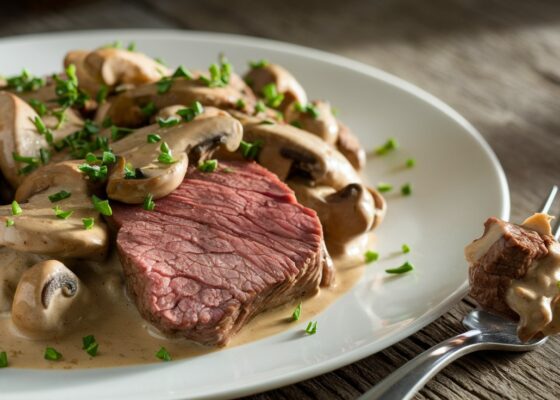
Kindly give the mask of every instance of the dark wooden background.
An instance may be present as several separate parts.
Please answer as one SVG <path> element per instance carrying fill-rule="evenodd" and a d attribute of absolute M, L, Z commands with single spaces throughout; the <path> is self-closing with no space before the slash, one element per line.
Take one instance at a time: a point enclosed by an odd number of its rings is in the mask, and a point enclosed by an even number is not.
<path fill-rule="evenodd" d="M 347 0 L 222 1 L 218 0 L 196 1 L 162 0 L 124 1 L 40 1 L 18 0 L 3 4 L 0 13 L 0 36 L 53 31 L 104 28 L 169 28 L 228 32 L 270 38 L 315 47 L 350 57 L 386 70 L 418 85 L 446 101 L 474 124 L 493 147 L 506 171 L 512 195 L 512 220 L 519 221 L 538 206 L 551 185 L 560 181 L 560 1 L 502 0 L 383 0 L 369 1 Z M 560 399 L 560 376 L 556 368 L 560 357 L 560 339 L 554 337 L 547 346 L 529 354 L 519 355 L 491 352 L 470 355 L 445 369 L 420 392 L 417 399 Z M 354 364 L 310 380 L 254 396 L 254 400 L 277 399 L 353 399 L 411 358 L 440 341 L 463 330 L 460 321 L 473 304 L 466 299 L 425 329 L 394 346 Z"/>

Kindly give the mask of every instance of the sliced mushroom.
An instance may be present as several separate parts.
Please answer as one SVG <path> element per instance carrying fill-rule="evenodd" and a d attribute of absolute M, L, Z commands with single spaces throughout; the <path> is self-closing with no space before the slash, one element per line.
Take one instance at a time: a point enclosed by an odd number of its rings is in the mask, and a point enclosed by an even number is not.
<path fill-rule="evenodd" d="M 23 274 L 17 286 L 12 307 L 12 321 L 21 333 L 28 337 L 45 339 L 63 334 L 81 321 L 88 312 L 89 292 L 74 273 L 58 260 L 47 260 L 34 265 Z"/>
<path fill-rule="evenodd" d="M 307 97 L 303 88 L 290 72 L 284 68 L 276 64 L 269 64 L 253 68 L 245 75 L 244 79 L 256 94 L 261 95 L 264 87 L 268 84 L 274 83 L 278 92 L 284 95 L 284 99 L 279 107 L 282 110 L 286 110 L 291 103 L 298 102 L 302 104 L 307 104 Z"/>
<path fill-rule="evenodd" d="M 339 129 L 337 120 L 333 114 L 329 103 L 324 101 L 313 101 L 308 104 L 313 107 L 313 111 L 317 113 L 316 115 L 305 111 L 300 111 L 298 105 L 294 104 L 290 105 L 286 110 L 284 114 L 286 122 L 293 124 L 298 124 L 300 128 L 312 133 L 319 137 L 330 145 L 333 145 L 337 142 Z"/>
<path fill-rule="evenodd" d="M 45 137 L 39 134 L 33 120 L 37 115 L 33 109 L 25 102 L 13 94 L 8 92 L 0 92 L 0 168 L 3 175 L 10 185 L 15 188 L 20 184 L 24 177 L 18 172 L 26 165 L 14 160 L 13 154 L 28 157 L 38 157 L 40 149 L 48 147 Z"/>
<path fill-rule="evenodd" d="M 108 238 L 107 227 L 99 216 L 99 212 L 95 210 L 91 202 L 88 184 L 77 169 L 79 161 L 67 161 L 60 163 L 48 165 L 30 174 L 16 192 L 16 199 L 20 204 L 23 212 L 19 215 L 12 215 L 12 209 L 9 205 L 0 207 L 0 246 L 4 246 L 21 251 L 64 258 L 84 258 L 103 259 L 107 253 L 108 245 Z M 63 190 L 69 192 L 71 196 L 52 204 L 48 197 Z M 73 211 L 69 218 L 63 219 L 57 217 L 53 209 L 56 204 L 64 211 Z M 94 218 L 94 226 L 87 231 L 84 227 L 82 218 Z M 7 221 L 14 221 L 8 225 Z"/>
<path fill-rule="evenodd" d="M 221 146 L 230 151 L 236 150 L 241 140 L 243 129 L 239 121 L 229 116 L 219 113 L 215 116 L 207 117 L 203 115 L 190 122 L 182 123 L 169 128 L 159 128 L 156 124 L 138 130 L 112 145 L 113 151 L 122 158 L 117 166 L 109 176 L 107 187 L 107 193 L 110 198 L 127 203 L 142 203 L 148 193 L 157 198 L 165 196 L 177 188 L 184 178 L 189 162 L 195 162 L 202 161 L 209 157 L 214 150 Z M 159 162 L 158 158 L 161 153 L 161 146 L 165 141 L 175 162 L 168 164 Z M 126 179 L 124 171 L 125 165 L 128 165 L 140 175 L 139 179 Z M 147 143 L 147 134 L 157 133 L 161 138 L 161 142 L 153 143 Z"/>
<path fill-rule="evenodd" d="M 246 112 L 252 112 L 256 101 L 252 93 L 236 75 L 232 75 L 230 82 L 226 87 L 209 87 L 197 79 L 174 78 L 169 89 L 164 93 L 158 93 L 158 84 L 147 84 L 124 92 L 112 98 L 108 105 L 101 109 L 96 116 L 96 121 L 99 123 L 108 117 L 116 126 L 133 127 L 138 127 L 146 124 L 148 117 L 142 112 L 142 108 L 152 102 L 157 110 L 174 105 L 191 106 L 193 102 L 198 101 L 205 106 L 212 106 L 223 109 L 235 109 L 239 99 L 244 100 Z"/>
<path fill-rule="evenodd" d="M 365 166 L 366 160 L 366 153 L 356 136 L 351 131 L 347 126 L 339 122 L 338 138 L 336 144 L 337 149 L 343 154 L 354 167 L 357 170 L 361 170 Z"/>
<path fill-rule="evenodd" d="M 170 71 L 166 67 L 144 54 L 123 49 L 111 48 L 101 48 L 91 51 L 70 51 L 66 56 L 64 62 L 65 67 L 71 64 L 75 65 L 80 88 L 94 98 L 104 85 L 110 90 L 120 85 L 141 85 L 158 81 L 164 76 L 170 75 Z"/>
<path fill-rule="evenodd" d="M 329 186 L 339 190 L 351 183 L 361 182 L 361 178 L 345 157 L 334 148 L 315 135 L 287 124 L 264 124 L 253 119 L 248 118 L 244 119 L 244 140 L 251 142 L 259 141 L 263 145 L 257 160 L 260 164 L 278 175 L 281 180 L 285 180 L 294 175 L 303 175 L 317 184 Z"/>
<path fill-rule="evenodd" d="M 33 265 L 43 260 L 43 257 L 29 253 L 17 251 L 6 247 L 0 247 L 0 313 L 7 312 L 11 310 L 14 294 L 18 283 L 23 273 Z"/>

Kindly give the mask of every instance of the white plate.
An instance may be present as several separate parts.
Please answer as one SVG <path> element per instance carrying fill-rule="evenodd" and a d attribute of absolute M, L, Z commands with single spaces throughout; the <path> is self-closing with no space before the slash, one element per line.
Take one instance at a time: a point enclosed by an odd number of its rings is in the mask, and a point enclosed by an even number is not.
<path fill-rule="evenodd" d="M 315 376 L 353 362 L 381 350 L 414 333 L 445 312 L 466 293 L 467 275 L 463 252 L 464 245 L 481 232 L 483 222 L 489 215 L 509 218 L 509 196 L 505 176 L 494 154 L 480 135 L 466 120 L 445 104 L 414 86 L 377 69 L 331 54 L 283 43 L 245 37 L 218 34 L 139 30 L 135 31 L 101 31 L 54 34 L 0 40 L 0 71 L 6 75 L 18 73 L 23 66 L 35 73 L 49 73 L 60 70 L 62 58 L 67 50 L 75 48 L 91 48 L 117 40 L 135 41 L 142 52 L 163 58 L 171 65 L 184 64 L 189 67 L 205 69 L 223 51 L 239 71 L 245 70 L 247 60 L 266 59 L 282 64 L 298 78 L 311 98 L 329 99 L 341 111 L 341 117 L 357 134 L 368 150 L 395 136 L 401 146 L 398 152 L 368 162 L 367 178 L 373 185 L 381 180 L 394 183 L 397 190 L 403 182 L 412 182 L 413 196 L 388 195 L 389 213 L 379 232 L 378 249 L 383 256 L 397 250 L 406 242 L 413 249 L 408 258 L 416 267 L 415 272 L 389 280 L 383 269 L 401 263 L 405 257 L 387 258 L 369 266 L 364 277 L 355 288 L 318 317 L 318 334 L 307 337 L 294 334 L 301 326 L 284 333 L 242 346 L 182 361 L 137 367 L 68 371 L 37 371 L 6 369 L 0 372 L 1 397 L 13 399 L 76 398 L 85 399 L 161 399 L 233 397 L 262 391 Z M 409 156 L 417 160 L 416 168 L 407 170 L 398 169 Z"/>

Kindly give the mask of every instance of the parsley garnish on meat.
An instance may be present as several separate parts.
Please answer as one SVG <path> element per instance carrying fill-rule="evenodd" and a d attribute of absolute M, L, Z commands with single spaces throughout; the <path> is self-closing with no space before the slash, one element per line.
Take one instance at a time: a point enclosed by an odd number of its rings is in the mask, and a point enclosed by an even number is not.
<path fill-rule="evenodd" d="M 253 142 L 242 141 L 240 143 L 239 149 L 244 158 L 248 160 L 253 160 L 257 158 L 263 146 L 263 142 L 258 140 Z"/>
<path fill-rule="evenodd" d="M 213 172 L 217 169 L 218 165 L 218 160 L 214 159 L 210 160 L 207 160 L 203 162 L 198 165 L 198 169 L 202 172 Z"/>
<path fill-rule="evenodd" d="M 153 199 L 153 196 L 150 192 L 145 198 L 143 204 L 143 208 L 148 211 L 153 211 L 155 208 L 156 204 Z"/>

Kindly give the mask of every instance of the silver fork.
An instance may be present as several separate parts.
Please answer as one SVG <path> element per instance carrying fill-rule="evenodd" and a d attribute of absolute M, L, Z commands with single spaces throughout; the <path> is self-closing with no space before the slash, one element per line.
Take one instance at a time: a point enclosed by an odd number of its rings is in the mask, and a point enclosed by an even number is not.
<path fill-rule="evenodd" d="M 455 360 L 467 354 L 481 350 L 497 350 L 519 352 L 523 352 L 532 350 L 546 342 L 548 338 L 534 339 L 526 343 L 521 342 L 517 335 L 517 323 L 482 310 L 473 310 L 462 321 L 464 326 L 471 330 L 446 340 L 422 353 L 398 369 L 360 397 L 358 400 L 407 400 L 412 398 L 428 381 L 446 366 Z M 553 186 L 541 209 L 541 213 L 548 213 L 558 192 L 558 186 Z M 560 220 L 554 228 L 554 236 L 557 241 L 560 234 Z"/>

